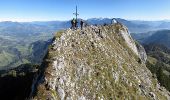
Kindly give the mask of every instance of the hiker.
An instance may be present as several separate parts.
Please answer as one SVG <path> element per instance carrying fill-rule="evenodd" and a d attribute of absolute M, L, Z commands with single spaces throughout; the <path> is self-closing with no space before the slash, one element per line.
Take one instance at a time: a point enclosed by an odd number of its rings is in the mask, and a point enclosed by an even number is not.
<path fill-rule="evenodd" d="M 73 29 L 73 18 L 71 21 L 71 29 Z"/>
<path fill-rule="evenodd" d="M 84 25 L 84 21 L 81 19 L 80 23 L 81 29 L 82 30 Z"/>
<path fill-rule="evenodd" d="M 76 21 L 74 17 L 71 21 L 71 26 L 72 24 L 71 29 L 75 29 L 76 27 Z"/>
<path fill-rule="evenodd" d="M 75 22 L 75 28 L 76 30 L 78 26 L 77 25 L 78 21 L 76 19 Z"/>

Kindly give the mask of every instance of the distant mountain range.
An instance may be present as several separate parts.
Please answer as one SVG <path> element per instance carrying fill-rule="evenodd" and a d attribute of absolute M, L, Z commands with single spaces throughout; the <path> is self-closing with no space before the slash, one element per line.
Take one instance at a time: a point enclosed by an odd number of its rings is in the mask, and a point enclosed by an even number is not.
<path fill-rule="evenodd" d="M 46 32 L 53 32 L 57 30 L 65 29 L 66 28 L 70 28 L 71 26 L 70 20 L 66 21 L 44 21 L 26 22 L 12 22 L 8 21 L 4 22 L 0 22 L 0 34 L 11 34 L 15 35 L 15 33 L 17 33 L 21 35 L 28 34 L 36 34 Z M 116 20 L 122 23 L 128 27 L 131 33 L 140 33 L 144 32 L 153 31 L 164 29 L 170 29 L 170 21 L 149 21 L 131 20 L 127 20 L 119 18 L 116 18 Z M 107 24 L 111 24 L 111 18 L 93 18 L 85 20 L 86 23 L 91 24 L 96 24 L 101 25 L 106 23 Z M 78 20 L 80 20 L 79 18 Z M 19 29 L 21 30 L 18 30 Z"/>
<path fill-rule="evenodd" d="M 119 18 L 116 18 L 116 20 L 122 23 L 126 26 L 127 26 L 131 33 L 141 33 L 151 31 L 155 31 L 165 29 L 170 29 L 170 22 L 168 21 L 148 21 L 132 20 L 127 20 Z M 107 18 L 100 19 L 96 18 L 91 19 L 85 20 L 91 24 L 102 24 L 106 23 L 109 24 L 111 23 L 111 19 Z"/>
<path fill-rule="evenodd" d="M 42 50 L 40 50 L 48 47 L 48 40 L 52 39 L 53 35 L 56 31 L 61 30 L 68 28 L 72 27 L 71 26 L 70 20 L 66 21 L 45 21 L 25 22 L 12 22 L 10 21 L 0 22 L 0 69 L 8 67 L 9 69 L 11 66 L 15 67 L 23 63 L 33 63 L 41 62 L 41 61 L 43 57 L 42 55 L 46 52 Z M 155 33 L 158 30 L 170 29 L 170 22 L 168 21 L 145 21 L 131 20 L 127 20 L 119 18 L 116 18 L 116 20 L 122 23 L 126 26 L 127 26 L 133 36 L 138 40 L 142 42 L 143 42 L 143 40 L 151 43 L 154 37 L 155 39 L 154 41 L 158 40 L 159 36 L 156 35 L 146 39 L 146 37 L 148 37 Z M 91 25 L 96 25 L 111 24 L 111 18 L 92 18 L 90 19 L 84 20 L 87 24 Z M 162 41 L 168 45 L 169 41 L 169 40 L 166 41 L 163 39 L 160 42 Z M 39 56 L 40 58 L 41 59 L 37 60 L 36 60 Z M 41 46 L 41 48 L 36 48 L 34 47 L 38 47 Z M 167 36 L 164 37 L 165 39 Z M 163 37 L 164 35 L 163 34 L 162 39 Z M 78 21 L 80 20 L 79 18 Z"/>

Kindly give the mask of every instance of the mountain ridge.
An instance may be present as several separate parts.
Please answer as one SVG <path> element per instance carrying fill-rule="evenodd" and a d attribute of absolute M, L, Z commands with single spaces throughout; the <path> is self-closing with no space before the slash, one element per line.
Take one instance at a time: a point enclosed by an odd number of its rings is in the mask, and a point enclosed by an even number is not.
<path fill-rule="evenodd" d="M 109 25 L 103 26 L 90 26 L 86 27 L 82 30 L 79 29 L 75 30 L 67 29 L 69 30 L 59 31 L 54 38 L 53 44 L 50 46 L 47 54 L 43 62 L 32 87 L 34 87 L 30 97 L 34 99 L 44 99 L 55 100 L 62 99 L 60 100 L 69 99 L 107 99 L 166 99 L 170 99 L 170 93 L 163 88 L 159 86 L 156 79 L 153 78 L 151 72 L 146 68 L 145 61 L 141 59 L 141 54 L 144 58 L 147 56 L 144 56 L 147 53 L 143 50 L 139 43 L 137 48 L 135 41 L 131 38 L 129 33 L 126 27 L 120 23 L 118 24 Z M 128 39 L 131 41 L 130 44 L 134 45 L 130 47 Z"/>

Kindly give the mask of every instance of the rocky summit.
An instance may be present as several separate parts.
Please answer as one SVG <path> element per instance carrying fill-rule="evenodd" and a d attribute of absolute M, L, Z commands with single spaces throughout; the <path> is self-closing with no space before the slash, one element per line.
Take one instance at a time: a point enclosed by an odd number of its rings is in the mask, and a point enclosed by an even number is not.
<path fill-rule="evenodd" d="M 69 29 L 57 32 L 53 40 L 53 42 L 49 47 L 49 49 L 39 70 L 32 86 L 32 93 L 30 94 L 30 98 L 36 100 L 166 100 L 170 99 L 170 94 L 165 88 L 160 86 L 157 81 L 146 67 L 145 62 L 147 58 L 144 48 L 140 44 L 135 42 L 131 37 L 126 27 L 120 23 L 115 24 L 102 26 L 88 26 L 83 28 L 83 30 L 79 29 L 75 30 Z"/>

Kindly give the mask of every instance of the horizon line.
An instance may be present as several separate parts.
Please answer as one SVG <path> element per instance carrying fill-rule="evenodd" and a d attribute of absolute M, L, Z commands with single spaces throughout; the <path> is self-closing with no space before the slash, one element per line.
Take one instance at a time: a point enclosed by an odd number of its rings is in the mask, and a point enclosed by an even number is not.
<path fill-rule="evenodd" d="M 60 22 L 65 21 L 69 21 L 73 18 L 66 20 L 58 20 L 60 19 L 54 20 L 56 19 L 52 20 L 24 20 L 26 19 L 22 20 L 0 20 L 0 22 L 24 22 L 22 23 L 27 22 L 44 22 L 57 21 L 62 21 Z M 119 17 L 115 19 L 122 19 L 130 21 L 170 21 L 170 19 L 153 19 L 155 20 L 147 19 L 133 19 L 119 18 Z M 111 19 L 115 17 L 110 18 L 112 17 L 95 17 L 93 18 L 84 18 L 85 19 L 83 20 L 96 19 Z M 79 19 L 83 19 L 83 18 L 77 18 Z"/>

